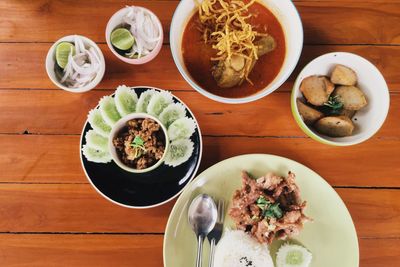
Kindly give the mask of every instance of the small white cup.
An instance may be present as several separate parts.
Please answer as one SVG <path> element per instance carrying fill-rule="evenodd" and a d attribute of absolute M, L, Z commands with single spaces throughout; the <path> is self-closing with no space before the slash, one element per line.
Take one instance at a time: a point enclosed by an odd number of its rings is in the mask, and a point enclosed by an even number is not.
<path fill-rule="evenodd" d="M 94 88 L 99 84 L 103 77 L 105 72 L 105 62 L 103 54 L 101 50 L 96 43 L 89 39 L 83 36 L 78 35 L 82 40 L 86 48 L 87 47 L 93 47 L 99 55 L 100 61 L 100 69 L 95 78 L 91 82 L 84 86 L 79 88 L 70 88 L 62 84 L 57 77 L 55 73 L 56 59 L 55 51 L 58 44 L 62 42 L 69 42 L 73 43 L 76 35 L 70 35 L 61 38 L 54 43 L 49 50 L 47 54 L 46 61 L 46 70 L 49 77 L 52 82 L 58 87 L 66 91 L 76 93 L 81 93 L 86 92 Z"/>
<path fill-rule="evenodd" d="M 145 10 L 156 18 L 157 24 L 160 34 L 160 39 L 155 48 L 147 55 L 137 59 L 125 57 L 119 54 L 115 49 L 111 43 L 110 37 L 113 30 L 123 22 L 123 17 L 127 14 L 128 10 L 126 7 L 117 11 L 110 19 L 107 24 L 105 34 L 106 41 L 109 48 L 115 56 L 126 63 L 131 64 L 137 65 L 146 63 L 152 60 L 157 56 L 161 49 L 163 44 L 163 30 L 162 25 L 159 19 L 153 12 L 146 8 L 140 7 Z"/>
<path fill-rule="evenodd" d="M 108 142 L 108 147 L 113 160 L 118 166 L 126 171 L 134 173 L 143 173 L 148 172 L 157 168 L 163 163 L 169 148 L 169 140 L 167 130 L 163 124 L 155 117 L 145 113 L 133 113 L 125 116 L 120 119 L 112 128 Z M 165 138 L 165 148 L 164 153 L 161 159 L 155 164 L 148 168 L 144 169 L 137 169 L 130 167 L 126 165 L 120 160 L 113 142 L 114 139 L 119 132 L 126 124 L 129 120 L 136 119 L 145 119 L 147 118 L 151 119 L 157 122 L 160 126 L 164 134 Z"/>

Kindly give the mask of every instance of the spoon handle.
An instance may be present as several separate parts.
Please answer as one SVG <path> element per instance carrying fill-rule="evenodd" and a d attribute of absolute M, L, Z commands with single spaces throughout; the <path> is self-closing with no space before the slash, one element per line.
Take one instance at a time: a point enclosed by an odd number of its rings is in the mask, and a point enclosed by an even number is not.
<path fill-rule="evenodd" d="M 196 267 L 202 267 L 202 254 L 204 239 L 203 235 L 200 234 L 198 237 L 198 246 L 196 262 Z"/>
<path fill-rule="evenodd" d="M 216 242 L 215 238 L 212 238 L 211 241 L 210 257 L 209 262 L 209 267 L 213 267 L 214 266 L 214 262 L 215 246 L 215 240 Z"/>

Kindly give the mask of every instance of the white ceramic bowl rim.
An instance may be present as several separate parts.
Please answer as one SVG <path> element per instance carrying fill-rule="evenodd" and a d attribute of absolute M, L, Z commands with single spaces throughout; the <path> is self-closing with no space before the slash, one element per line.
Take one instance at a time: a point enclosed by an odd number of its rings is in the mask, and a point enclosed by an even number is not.
<path fill-rule="evenodd" d="M 302 51 L 304 35 L 302 23 L 300 15 L 296 7 L 291 0 L 287 0 L 287 2 L 296 15 L 292 18 L 296 21 L 296 23 L 299 27 L 301 39 L 297 41 L 301 42 L 301 46 L 293 57 L 296 63 L 288 66 L 283 75 L 279 79 L 274 81 L 261 90 L 257 93 L 250 96 L 245 97 L 241 98 L 229 98 L 216 95 L 204 89 L 195 82 L 186 72 L 183 67 L 180 63 L 178 57 L 173 50 L 173 46 L 176 45 L 180 46 L 182 44 L 175 44 L 176 40 L 172 35 L 173 33 L 173 28 L 177 27 L 175 24 L 175 15 L 176 17 L 180 7 L 187 1 L 193 1 L 191 0 L 181 0 L 176 9 L 173 15 L 171 24 L 170 29 L 170 42 L 171 52 L 175 63 L 180 73 L 183 77 L 192 87 L 203 95 L 213 100 L 224 103 L 231 104 L 240 104 L 255 101 L 268 95 L 280 87 L 289 77 L 294 70 L 300 57 Z M 287 43 L 287 38 L 286 33 L 284 28 L 284 32 L 286 41 Z M 287 52 L 286 50 L 285 61 L 287 60 Z M 270 87 L 269 90 L 265 88 Z M 285 64 L 284 61 L 282 68 Z M 283 68 L 279 71 L 282 72 Z"/>
<path fill-rule="evenodd" d="M 115 12 L 110 18 L 107 24 L 105 32 L 105 36 L 107 44 L 112 53 L 116 56 L 121 60 L 127 63 L 132 64 L 142 64 L 146 63 L 150 61 L 156 57 L 160 51 L 163 44 L 163 29 L 162 24 L 160 20 L 156 14 L 147 8 L 140 6 L 135 6 L 143 9 L 147 12 L 153 15 L 156 19 L 157 25 L 160 32 L 160 40 L 152 51 L 148 54 L 140 58 L 134 59 L 136 58 L 131 58 L 125 57 L 119 54 L 115 49 L 111 43 L 110 38 L 111 33 L 115 29 L 117 25 L 118 25 L 124 22 L 119 18 L 124 16 L 127 11 L 127 7 L 124 7 Z M 117 20 L 120 22 L 117 24 L 112 24 L 113 20 Z"/>
<path fill-rule="evenodd" d="M 169 140 L 166 127 L 162 123 L 158 118 L 149 114 L 145 113 L 131 113 L 120 118 L 112 128 L 110 135 L 108 139 L 108 147 L 113 160 L 119 167 L 126 171 L 134 173 L 145 173 L 153 170 L 159 167 L 163 162 L 165 158 L 169 148 Z M 164 135 L 165 139 L 165 149 L 162 158 L 153 165 L 147 168 L 143 169 L 137 169 L 128 166 L 121 161 L 116 152 L 116 148 L 113 144 L 113 139 L 126 124 L 129 120 L 138 119 L 145 119 L 147 118 L 151 119 L 159 124 Z"/>
<path fill-rule="evenodd" d="M 355 145 L 363 142 L 367 140 L 373 136 L 382 126 L 388 114 L 389 109 L 390 105 L 390 96 L 388 87 L 384 78 L 380 71 L 379 71 L 375 65 L 366 59 L 356 54 L 347 52 L 332 52 L 320 56 L 314 59 L 307 64 L 302 70 L 299 74 L 295 81 L 292 92 L 291 97 L 292 112 L 297 122 L 302 130 L 313 139 L 319 142 L 324 143 L 329 145 L 340 146 L 346 146 Z M 383 111 L 382 115 L 369 132 L 369 134 L 366 134 L 357 139 L 350 141 L 343 141 L 343 138 L 337 138 L 329 137 L 322 135 L 318 134 L 304 123 L 298 110 L 296 100 L 298 96 L 299 87 L 302 80 L 303 74 L 311 65 L 320 60 L 328 57 L 348 57 L 361 62 L 373 70 L 369 75 L 375 75 L 382 85 L 381 91 L 381 95 L 386 105 L 384 106 L 379 106 Z M 340 140 L 340 142 L 338 141 L 329 140 L 326 138 Z M 336 64 L 333 61 L 332 64 Z M 357 74 L 357 70 L 355 70 Z"/>
<path fill-rule="evenodd" d="M 56 41 L 50 48 L 47 54 L 46 59 L 46 71 L 51 81 L 58 87 L 66 91 L 75 93 L 79 93 L 86 92 L 96 87 L 101 81 L 104 75 L 105 71 L 105 60 L 103 54 L 101 50 L 95 42 L 88 38 L 84 36 L 80 35 L 69 35 L 61 38 Z M 83 41 L 85 45 L 88 45 L 94 48 L 98 54 L 100 58 L 100 69 L 95 78 L 91 82 L 84 86 L 80 88 L 70 88 L 64 85 L 55 77 L 55 73 L 54 68 L 56 63 L 55 56 L 55 51 L 58 44 L 62 42 L 73 42 L 75 36 L 80 37 Z"/>
<path fill-rule="evenodd" d="M 99 190 L 96 186 L 92 181 L 86 171 L 83 161 L 82 155 L 81 146 L 84 136 L 85 131 L 85 127 L 88 123 L 88 119 L 84 124 L 84 126 L 81 133 L 79 145 L 79 152 L 81 165 L 84 173 L 87 179 L 91 185 L 97 192 L 99 194 L 104 198 L 112 203 L 122 207 L 133 209 L 146 209 L 161 206 L 169 202 L 181 194 L 183 190 L 187 187 L 196 176 L 198 169 L 199 169 L 202 157 L 203 146 L 201 130 L 197 120 L 193 113 L 185 103 L 181 99 L 174 95 L 174 98 L 184 105 L 187 111 L 191 116 L 195 122 L 197 126 L 197 130 L 199 135 L 199 158 L 196 166 L 191 177 L 187 181 L 186 185 L 178 192 L 174 195 L 168 199 L 162 202 L 155 204 L 147 206 L 135 206 L 123 204 L 116 201 L 112 199 Z M 142 86 L 138 85 L 140 86 L 135 86 L 131 87 L 132 89 L 141 88 L 145 88 L 154 89 L 159 91 L 163 91 L 165 90 L 152 86 Z M 97 104 L 95 108 L 99 107 Z"/>

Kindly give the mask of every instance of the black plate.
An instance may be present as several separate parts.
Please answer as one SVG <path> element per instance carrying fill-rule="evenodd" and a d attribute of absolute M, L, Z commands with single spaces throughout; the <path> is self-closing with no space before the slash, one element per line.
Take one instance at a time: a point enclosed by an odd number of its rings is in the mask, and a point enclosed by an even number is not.
<path fill-rule="evenodd" d="M 195 176 L 201 160 L 202 147 L 201 133 L 198 124 L 195 131 L 191 138 L 194 144 L 194 150 L 189 160 L 182 164 L 176 167 L 170 167 L 163 164 L 154 170 L 146 173 L 139 174 L 127 172 L 119 167 L 113 162 L 105 164 L 89 162 L 80 151 L 82 165 L 87 177 L 92 184 L 103 196 L 112 201 L 128 207 L 145 208 L 162 204 L 170 200 L 179 194 L 183 189 Z M 86 143 L 84 137 L 87 131 L 91 129 L 90 122 L 86 121 L 81 137 L 80 149 Z M 149 87 L 133 87 L 138 95 L 149 89 L 154 89 L 160 91 L 160 89 Z M 182 103 L 186 108 L 188 117 L 192 118 L 197 122 L 194 116 L 187 106 L 174 96 L 174 101 Z"/>

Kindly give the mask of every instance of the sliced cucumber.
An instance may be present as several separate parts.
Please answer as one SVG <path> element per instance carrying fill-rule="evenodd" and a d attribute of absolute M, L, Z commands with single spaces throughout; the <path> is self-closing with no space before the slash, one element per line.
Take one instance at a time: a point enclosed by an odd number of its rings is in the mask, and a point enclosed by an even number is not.
<path fill-rule="evenodd" d="M 169 105 L 161 112 L 161 114 L 159 116 L 160 121 L 167 127 L 169 127 L 172 123 L 178 119 L 185 117 L 186 113 L 186 109 L 185 108 L 182 104 L 178 103 L 173 103 Z"/>
<path fill-rule="evenodd" d="M 283 244 L 279 249 L 277 253 L 277 256 L 276 261 L 277 267 L 309 267 L 312 260 L 312 255 L 307 249 L 303 247 L 298 245 L 288 244 Z"/>
<path fill-rule="evenodd" d="M 105 137 L 93 130 L 89 130 L 86 134 L 85 137 L 86 143 L 88 146 L 98 150 L 104 151 L 108 151 L 108 138 Z"/>
<path fill-rule="evenodd" d="M 83 155 L 85 156 L 87 160 L 92 162 L 99 163 L 106 163 L 111 162 L 112 159 L 110 153 L 107 151 L 102 151 L 91 147 L 87 145 L 84 145 L 82 148 Z"/>
<path fill-rule="evenodd" d="M 173 103 L 173 99 L 172 95 L 168 92 L 166 91 L 162 91 L 157 93 L 152 96 L 149 103 L 147 107 L 147 113 L 154 116 L 158 117 L 160 114 L 169 104 Z"/>
<path fill-rule="evenodd" d="M 175 120 L 168 128 L 168 135 L 170 139 L 171 140 L 184 139 L 188 139 L 195 131 L 196 125 L 193 119 L 186 117 Z"/>
<path fill-rule="evenodd" d="M 99 105 L 99 109 L 104 120 L 108 125 L 113 126 L 121 117 L 116 107 L 114 99 L 110 96 L 105 96 L 100 100 Z"/>
<path fill-rule="evenodd" d="M 194 149 L 194 145 L 192 141 L 188 139 L 180 139 L 171 142 L 165 158 L 165 164 L 169 166 L 175 167 L 180 165 L 185 162 L 190 158 L 192 154 Z"/>
<path fill-rule="evenodd" d="M 145 113 L 147 112 L 147 108 L 151 98 L 152 98 L 153 95 L 157 93 L 157 91 L 153 89 L 150 89 L 142 93 L 141 94 L 137 103 L 136 110 L 136 112 Z"/>
<path fill-rule="evenodd" d="M 111 131 L 111 126 L 106 123 L 103 118 L 99 109 L 94 109 L 90 111 L 88 116 L 88 120 L 92 128 L 99 134 L 105 137 L 108 137 Z"/>
<path fill-rule="evenodd" d="M 117 88 L 114 99 L 115 99 L 115 103 L 117 110 L 120 114 L 122 116 L 124 116 L 135 112 L 136 110 L 136 106 L 138 99 L 136 92 L 129 87 L 125 86 L 126 85 L 122 85 Z"/>

